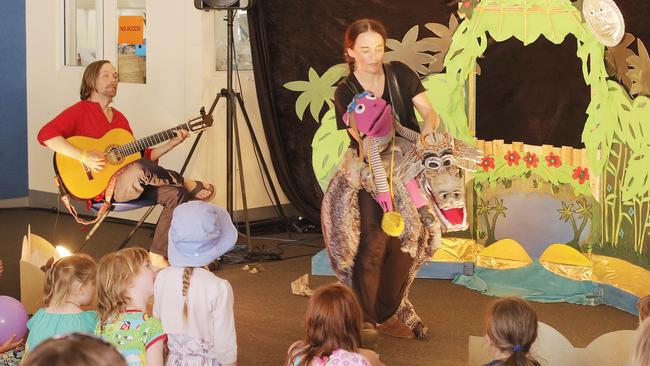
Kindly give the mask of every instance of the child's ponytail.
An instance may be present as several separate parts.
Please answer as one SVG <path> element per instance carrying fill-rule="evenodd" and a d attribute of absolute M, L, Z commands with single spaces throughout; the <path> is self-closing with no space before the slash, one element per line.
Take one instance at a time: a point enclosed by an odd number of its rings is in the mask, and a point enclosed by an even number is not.
<path fill-rule="evenodd" d="M 185 267 L 184 269 L 182 281 L 182 294 L 184 302 L 183 309 L 183 321 L 184 327 L 187 323 L 188 317 L 188 296 L 190 281 L 193 271 L 194 267 Z"/>

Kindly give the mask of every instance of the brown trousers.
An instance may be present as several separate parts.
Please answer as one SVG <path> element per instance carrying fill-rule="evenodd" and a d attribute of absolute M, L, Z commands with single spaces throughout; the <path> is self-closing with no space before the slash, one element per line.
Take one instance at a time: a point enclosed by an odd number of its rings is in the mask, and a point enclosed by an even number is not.
<path fill-rule="evenodd" d="M 129 201 L 140 197 L 152 200 L 163 206 L 150 248 L 151 252 L 167 257 L 168 233 L 174 208 L 182 203 L 187 202 L 190 198 L 189 192 L 183 187 L 183 177 L 178 173 L 159 166 L 150 160 L 140 159 L 123 169 L 117 177 L 113 198 L 117 202 Z"/>
<path fill-rule="evenodd" d="M 388 319 L 397 311 L 407 285 L 409 272 L 413 262 L 409 254 L 403 253 L 400 248 L 402 242 L 397 238 L 388 236 L 381 228 L 381 220 L 383 216 L 383 212 L 380 206 L 368 192 L 362 189 L 359 193 L 360 225 L 361 226 L 360 241 L 352 277 L 353 288 L 359 299 L 364 313 L 364 321 L 374 323 L 381 323 Z"/>

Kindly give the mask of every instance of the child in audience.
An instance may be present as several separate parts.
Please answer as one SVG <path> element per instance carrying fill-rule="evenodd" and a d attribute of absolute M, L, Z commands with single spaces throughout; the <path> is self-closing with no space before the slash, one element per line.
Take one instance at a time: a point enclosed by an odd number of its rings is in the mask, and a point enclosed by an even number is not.
<path fill-rule="evenodd" d="M 635 347 L 629 361 L 628 366 L 646 366 L 650 365 L 650 319 L 646 319 L 642 321 L 642 322 L 638 330 Z"/>
<path fill-rule="evenodd" d="M 320 288 L 311 297 L 308 306 L 306 316 L 306 336 L 304 340 L 298 341 L 290 346 L 286 365 L 291 366 L 354 365 L 375 366 L 383 366 L 376 353 L 366 349 L 360 348 L 361 335 L 362 313 L 359 303 L 353 292 L 347 287 L 341 284 L 332 284 Z"/>
<path fill-rule="evenodd" d="M 497 359 L 483 366 L 540 366 L 539 362 L 530 357 L 529 352 L 532 345 L 537 337 L 538 322 L 536 313 L 526 301 L 516 297 L 508 297 L 493 301 L 489 307 L 486 319 L 486 336 L 488 343 Z"/>
<path fill-rule="evenodd" d="M 98 320 L 96 311 L 84 311 L 81 307 L 90 305 L 94 300 L 96 293 L 96 262 L 89 256 L 85 254 L 73 254 L 52 262 L 46 273 L 44 289 L 45 295 L 44 299 L 45 307 L 38 310 L 28 322 L 27 325 L 29 332 L 26 343 L 27 351 L 34 349 L 41 342 L 51 337 L 77 332 L 93 332 Z"/>
<path fill-rule="evenodd" d="M 16 340 L 14 335 L 0 345 L 0 366 L 12 366 L 20 364 L 24 351 L 23 339 Z M 0 258 L 0 277 L 1 279 L 4 269 L 3 261 Z"/>
<path fill-rule="evenodd" d="M 91 335 L 78 333 L 75 333 L 60 337 L 51 338 L 44 341 L 31 351 L 21 366 L 127 366 L 126 362 L 119 352 L 109 343 L 102 340 Z"/>
<path fill-rule="evenodd" d="M 643 322 L 650 314 L 650 295 L 644 297 L 639 299 L 637 303 L 637 306 L 639 314 L 639 323 Z"/>
<path fill-rule="evenodd" d="M 99 260 L 97 274 L 100 321 L 94 332 L 114 345 L 126 359 L 128 366 L 163 366 L 163 346 L 166 336 L 163 331 L 160 321 L 146 313 L 147 304 L 152 295 L 155 275 L 146 250 L 134 247 L 107 254 Z"/>
<path fill-rule="evenodd" d="M 233 306 L 233 293 L 229 282 L 216 276 L 205 267 L 235 246 L 238 234 L 226 210 L 202 201 L 191 201 L 177 206 L 174 211 L 169 232 L 168 259 L 171 266 L 161 270 L 156 277 L 154 295 L 154 315 L 160 318 L 164 330 L 168 335 L 169 354 L 165 365 L 222 366 L 237 366 L 237 348 Z"/>

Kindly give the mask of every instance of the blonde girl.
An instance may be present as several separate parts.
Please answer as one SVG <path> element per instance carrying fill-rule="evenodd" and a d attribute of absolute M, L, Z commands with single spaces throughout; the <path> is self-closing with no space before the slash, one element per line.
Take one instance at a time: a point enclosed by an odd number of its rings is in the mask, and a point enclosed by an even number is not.
<path fill-rule="evenodd" d="M 45 295 L 44 299 L 45 307 L 38 310 L 28 322 L 29 334 L 27 340 L 27 350 L 32 349 L 45 340 L 54 336 L 78 332 L 85 332 L 92 333 L 97 323 L 98 318 L 96 311 L 84 311 L 82 307 L 90 305 L 94 300 L 96 293 L 96 263 L 91 257 L 85 254 L 74 254 L 55 261 L 47 271 L 45 280 L 44 291 Z"/>
<path fill-rule="evenodd" d="M 147 251 L 141 248 L 127 248 L 114 253 L 107 254 L 99 261 L 97 273 L 98 292 L 100 321 L 95 330 L 96 334 L 115 345 L 126 360 L 129 366 L 145 365 L 150 366 L 161 366 L 163 362 L 163 345 L 166 338 L 159 320 L 146 314 L 147 304 L 153 293 L 153 286 L 155 274 L 152 268 Z"/>

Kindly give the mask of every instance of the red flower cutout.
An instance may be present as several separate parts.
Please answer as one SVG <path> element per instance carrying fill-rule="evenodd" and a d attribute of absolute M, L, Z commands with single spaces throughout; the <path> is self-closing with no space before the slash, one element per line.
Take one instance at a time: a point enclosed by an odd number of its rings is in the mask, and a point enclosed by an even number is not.
<path fill-rule="evenodd" d="M 465 8 L 469 8 L 471 4 L 470 3 L 469 1 L 465 1 L 463 4 L 463 5 Z"/>
<path fill-rule="evenodd" d="M 584 168 L 578 167 L 573 170 L 573 176 L 572 174 L 573 179 L 579 180 L 579 184 L 584 184 L 585 181 L 589 179 L 589 175 L 588 168 Z"/>
<path fill-rule="evenodd" d="M 539 160 L 536 154 L 531 152 L 527 152 L 523 159 L 526 164 L 527 168 L 535 167 L 536 169 Z"/>
<path fill-rule="evenodd" d="M 548 167 L 559 167 L 562 165 L 560 156 L 557 155 L 552 152 L 550 152 L 545 158 L 545 159 L 547 163 Z"/>
<path fill-rule="evenodd" d="M 513 162 L 516 165 L 518 165 L 521 158 L 517 151 L 508 151 L 508 152 L 504 157 L 508 164 L 508 166 L 512 166 Z"/>
<path fill-rule="evenodd" d="M 490 156 L 487 156 L 483 157 L 479 165 L 482 167 L 485 172 L 487 172 L 489 169 L 493 169 L 495 167 L 494 160 L 495 159 Z"/>

